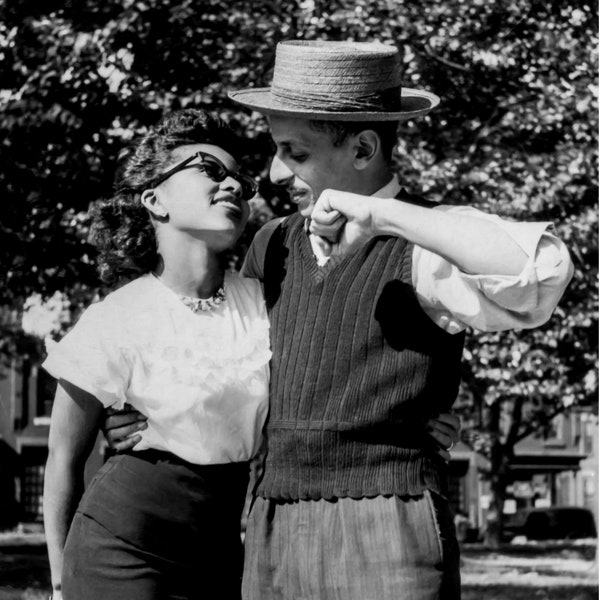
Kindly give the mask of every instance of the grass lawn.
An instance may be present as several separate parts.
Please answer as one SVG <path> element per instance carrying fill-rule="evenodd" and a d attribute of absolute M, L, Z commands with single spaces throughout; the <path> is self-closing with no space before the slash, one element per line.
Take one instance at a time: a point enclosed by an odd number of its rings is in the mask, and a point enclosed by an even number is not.
<path fill-rule="evenodd" d="M 598 600 L 598 588 L 573 586 L 544 589 L 533 589 L 529 586 L 524 587 L 512 585 L 509 589 L 505 586 L 477 586 L 464 588 L 462 600 Z M 0 587 L 0 600 L 47 600 L 47 592 L 39 589 L 31 588 L 24 590 L 9 590 Z"/>
<path fill-rule="evenodd" d="M 48 564 L 45 545 L 37 545 L 33 545 L 10 547 L 0 547 L 0 600 L 47 600 L 50 584 Z"/>
<path fill-rule="evenodd" d="M 552 587 L 544 589 L 534 588 L 530 586 L 495 586 L 469 586 L 463 588 L 462 600 L 598 600 L 598 588 L 593 586 L 572 586 Z"/>
<path fill-rule="evenodd" d="M 464 547 L 462 551 L 462 562 L 463 600 L 598 600 L 598 568 L 595 541 L 584 544 L 537 545 L 512 546 L 493 552 L 480 546 Z M 45 546 L 42 533 L 38 537 L 26 536 L 10 539 L 0 534 L 0 600 L 47 600 L 50 587 L 49 573 Z"/>
<path fill-rule="evenodd" d="M 11 590 L 7 588 L 0 588 L 0 600 L 47 600 L 48 596 L 48 592 L 33 588 L 29 588 L 25 590 Z"/>

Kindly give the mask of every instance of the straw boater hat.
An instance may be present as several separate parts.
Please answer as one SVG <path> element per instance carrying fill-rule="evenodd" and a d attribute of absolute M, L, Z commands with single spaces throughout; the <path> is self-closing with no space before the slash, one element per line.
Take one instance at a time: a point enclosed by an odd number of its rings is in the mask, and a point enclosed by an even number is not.
<path fill-rule="evenodd" d="M 401 87 L 399 54 L 395 47 L 376 43 L 313 41 L 288 41 L 277 44 L 272 86 L 268 88 L 254 88 L 231 92 L 229 97 L 242 105 L 267 115 L 276 115 L 324 120 L 349 121 L 397 121 L 425 115 L 440 102 L 435 94 L 424 91 Z"/>

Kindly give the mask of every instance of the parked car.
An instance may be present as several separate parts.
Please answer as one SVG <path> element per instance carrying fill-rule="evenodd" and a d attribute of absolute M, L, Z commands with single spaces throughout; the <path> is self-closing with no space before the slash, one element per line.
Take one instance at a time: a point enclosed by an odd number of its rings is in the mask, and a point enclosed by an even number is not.
<path fill-rule="evenodd" d="M 571 539 L 592 538 L 597 537 L 597 532 L 593 514 L 589 509 L 579 507 L 566 506 L 562 507 L 535 508 L 520 510 L 506 519 L 503 532 L 507 542 L 517 536 L 524 536 L 529 540 Z"/>

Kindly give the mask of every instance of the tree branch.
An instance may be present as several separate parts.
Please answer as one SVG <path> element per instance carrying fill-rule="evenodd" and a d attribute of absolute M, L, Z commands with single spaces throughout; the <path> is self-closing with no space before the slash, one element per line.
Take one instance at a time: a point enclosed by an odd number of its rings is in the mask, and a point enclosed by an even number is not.
<path fill-rule="evenodd" d="M 517 435 L 515 440 L 515 444 L 524 439 L 544 426 L 550 423 L 554 417 L 564 412 L 568 407 L 561 405 L 554 411 L 548 415 L 532 424 L 530 424 L 522 431 Z"/>
<path fill-rule="evenodd" d="M 495 107 L 489 118 L 473 131 L 474 136 L 474 140 L 469 147 L 469 151 L 470 157 L 474 155 L 480 143 L 484 139 L 488 139 L 490 134 L 499 128 L 502 117 L 514 106 L 522 105 L 535 99 L 535 95 L 531 94 L 529 95 L 506 104 L 501 104 Z"/>
<path fill-rule="evenodd" d="M 422 44 L 420 49 L 417 45 L 414 45 L 416 51 L 421 52 L 425 54 L 430 58 L 448 67 L 465 72 L 469 72 L 468 68 L 438 55 L 434 53 L 430 46 L 426 42 Z"/>

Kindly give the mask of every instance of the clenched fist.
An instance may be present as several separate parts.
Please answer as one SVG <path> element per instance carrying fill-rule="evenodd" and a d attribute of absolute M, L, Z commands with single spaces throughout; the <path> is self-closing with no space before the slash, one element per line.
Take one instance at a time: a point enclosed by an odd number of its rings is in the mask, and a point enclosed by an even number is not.
<path fill-rule="evenodd" d="M 311 217 L 310 232 L 318 236 L 325 242 L 323 250 L 327 256 L 345 255 L 354 251 L 378 234 L 374 229 L 373 220 L 373 210 L 382 199 L 334 190 L 326 189 L 321 194 L 314 207 Z"/>

